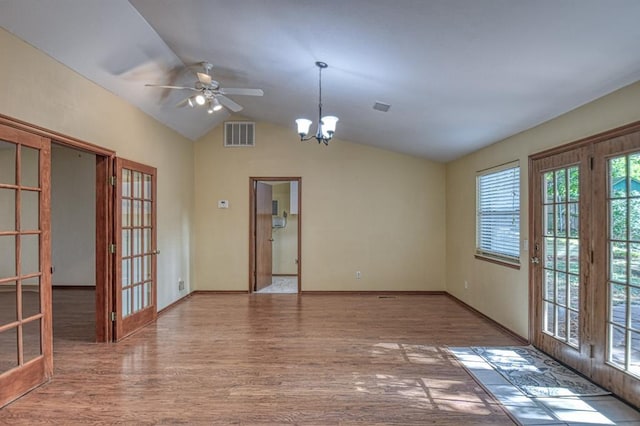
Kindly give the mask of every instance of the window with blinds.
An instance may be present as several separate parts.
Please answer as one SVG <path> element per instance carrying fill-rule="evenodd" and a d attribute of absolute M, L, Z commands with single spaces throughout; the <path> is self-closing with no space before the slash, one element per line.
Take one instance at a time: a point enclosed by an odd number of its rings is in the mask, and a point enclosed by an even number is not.
<path fill-rule="evenodd" d="M 520 215 L 520 169 L 518 164 L 511 163 L 498 169 L 492 169 L 477 175 L 477 216 L 476 239 L 476 253 L 481 256 L 511 263 L 518 264 L 520 255 L 519 247 Z"/>

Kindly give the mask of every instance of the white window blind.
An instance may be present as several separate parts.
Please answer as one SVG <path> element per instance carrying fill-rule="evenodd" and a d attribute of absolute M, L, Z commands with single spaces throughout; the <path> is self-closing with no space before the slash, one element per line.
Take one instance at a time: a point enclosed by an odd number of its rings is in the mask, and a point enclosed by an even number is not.
<path fill-rule="evenodd" d="M 515 263 L 519 262 L 520 198 L 520 166 L 511 164 L 503 169 L 490 171 L 477 176 L 477 240 L 476 251 L 479 255 Z"/>

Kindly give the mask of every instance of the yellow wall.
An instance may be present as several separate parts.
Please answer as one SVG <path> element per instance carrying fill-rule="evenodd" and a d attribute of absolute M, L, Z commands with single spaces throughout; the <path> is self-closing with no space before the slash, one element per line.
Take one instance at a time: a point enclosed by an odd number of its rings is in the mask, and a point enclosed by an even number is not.
<path fill-rule="evenodd" d="M 640 83 L 635 83 L 550 121 L 450 163 L 446 166 L 447 208 L 447 291 L 520 335 L 528 337 L 528 265 L 529 253 L 521 250 L 521 270 L 516 270 L 474 259 L 475 239 L 475 177 L 477 171 L 518 159 L 521 167 L 521 242 L 528 238 L 528 156 L 551 147 L 561 145 L 623 125 L 640 119 Z M 463 287 L 465 279 L 469 284 L 468 290 Z"/>
<path fill-rule="evenodd" d="M 278 201 L 278 215 L 282 217 L 284 212 L 287 211 L 286 226 L 283 228 L 275 228 L 272 230 L 273 246 L 273 263 L 272 274 L 297 275 L 297 267 L 296 260 L 297 258 L 298 214 L 291 214 L 290 201 L 290 182 L 272 184 L 272 199 Z"/>
<path fill-rule="evenodd" d="M 183 278 L 188 286 L 191 279 L 189 255 L 193 198 L 193 159 L 192 142 L 164 126 L 128 103 L 77 74 L 4 30 L 0 28 L 0 50 L 3 58 L 0 62 L 0 113 L 111 149 L 115 150 L 119 156 L 153 166 L 158 169 L 158 246 L 161 251 L 158 263 L 158 304 L 161 309 L 179 297 L 178 278 Z"/>
<path fill-rule="evenodd" d="M 248 289 L 249 223 L 249 177 L 301 177 L 302 199 L 301 223 L 302 253 L 302 290 L 445 290 L 445 166 L 425 160 L 335 139 L 328 148 L 313 142 L 300 143 L 293 125 L 289 128 L 263 123 L 256 123 L 256 148 L 223 148 L 223 125 L 195 143 L 195 245 L 195 282 L 198 290 L 244 290 Z M 217 209 L 219 199 L 227 199 L 231 203 L 229 209 Z M 354 279 L 357 270 L 363 274 L 360 280 Z"/>

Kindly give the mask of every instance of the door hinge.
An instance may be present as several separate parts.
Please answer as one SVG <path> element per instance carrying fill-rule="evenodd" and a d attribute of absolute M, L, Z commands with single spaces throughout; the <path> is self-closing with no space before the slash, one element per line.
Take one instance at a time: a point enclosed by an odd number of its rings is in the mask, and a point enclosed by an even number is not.
<path fill-rule="evenodd" d="M 116 246 L 115 244 L 111 244 L 110 243 L 109 250 L 111 254 L 115 254 L 116 252 Z"/>
<path fill-rule="evenodd" d="M 591 263 L 594 263 L 594 252 L 592 249 L 590 255 L 591 259 Z"/>
<path fill-rule="evenodd" d="M 593 170 L 594 164 L 594 157 L 590 157 L 589 159 L 590 163 L 590 169 Z"/>
<path fill-rule="evenodd" d="M 110 320 L 113 322 L 117 321 L 116 320 L 116 312 L 114 311 L 113 310 L 110 314 Z"/>
<path fill-rule="evenodd" d="M 109 177 L 109 183 L 111 186 L 115 186 L 117 181 L 117 177 L 114 175 Z"/>
<path fill-rule="evenodd" d="M 594 358 L 594 345 L 592 344 L 590 345 L 589 346 L 589 358 Z"/>

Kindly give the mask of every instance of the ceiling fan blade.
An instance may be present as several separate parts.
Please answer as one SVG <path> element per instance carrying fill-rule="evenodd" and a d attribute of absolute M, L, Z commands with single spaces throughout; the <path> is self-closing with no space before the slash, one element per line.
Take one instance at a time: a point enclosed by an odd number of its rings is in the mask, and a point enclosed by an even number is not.
<path fill-rule="evenodd" d="M 211 85 L 212 81 L 212 79 L 211 75 L 205 73 L 199 72 L 198 71 L 197 75 L 199 82 L 206 86 Z"/>
<path fill-rule="evenodd" d="M 197 91 L 199 90 L 192 87 L 174 86 L 166 85 L 146 84 L 145 85 L 145 86 L 150 87 L 160 88 L 171 89 L 194 90 Z"/>
<path fill-rule="evenodd" d="M 238 112 L 242 110 L 244 108 L 243 107 L 230 99 L 221 94 L 216 96 L 216 97 L 222 105 L 226 107 L 230 110 L 234 112 Z"/>
<path fill-rule="evenodd" d="M 219 92 L 224 95 L 236 95 L 257 96 L 263 96 L 264 94 L 263 89 L 240 88 L 219 88 Z"/>
<path fill-rule="evenodd" d="M 186 106 L 188 103 L 189 97 L 187 97 L 176 104 L 176 108 L 177 106 L 178 108 Z"/>

